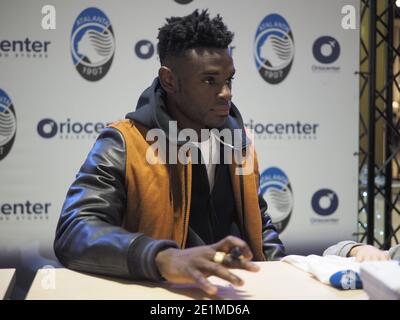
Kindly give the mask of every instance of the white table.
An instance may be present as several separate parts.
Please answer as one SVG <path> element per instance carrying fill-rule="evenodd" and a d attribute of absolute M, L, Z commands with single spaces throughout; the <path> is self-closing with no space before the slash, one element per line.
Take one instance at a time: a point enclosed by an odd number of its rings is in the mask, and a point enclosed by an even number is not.
<path fill-rule="evenodd" d="M 16 270 L 14 269 L 0 269 L 0 299 L 9 299 L 15 283 L 16 275 Z"/>
<path fill-rule="evenodd" d="M 158 284 L 143 282 L 133 282 L 114 278 L 85 274 L 65 269 L 39 269 L 32 284 L 26 299 L 121 299 L 144 300 L 160 300 L 167 299 L 171 300 L 200 299 L 250 299 L 254 300 L 279 299 L 369 299 L 364 290 L 356 290 L 342 291 L 321 283 L 308 274 L 284 262 L 259 262 L 261 269 L 257 274 L 240 270 L 232 270 L 244 279 L 245 283 L 242 287 L 234 287 L 223 280 L 215 277 L 209 277 L 210 281 L 218 285 L 219 291 L 216 297 L 206 295 L 199 289 L 192 285 L 173 285 L 168 283 Z"/>

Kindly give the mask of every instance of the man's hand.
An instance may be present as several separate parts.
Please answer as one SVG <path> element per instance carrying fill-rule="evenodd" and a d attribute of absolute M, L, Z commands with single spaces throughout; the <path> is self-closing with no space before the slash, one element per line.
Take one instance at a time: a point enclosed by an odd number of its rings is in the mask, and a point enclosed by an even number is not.
<path fill-rule="evenodd" d="M 388 254 L 384 251 L 378 249 L 373 246 L 369 245 L 361 245 L 353 247 L 350 251 L 349 254 L 350 257 L 356 257 L 356 261 L 358 262 L 369 261 L 378 261 L 389 260 L 389 258 Z"/>
<path fill-rule="evenodd" d="M 217 243 L 210 245 L 197 247 L 186 249 L 179 249 L 169 248 L 158 253 L 155 258 L 159 271 L 164 278 L 172 283 L 181 284 L 193 283 L 198 285 L 202 290 L 211 295 L 217 294 L 217 287 L 211 284 L 206 278 L 213 275 L 223 279 L 237 286 L 243 285 L 243 280 L 238 277 L 229 271 L 228 268 L 239 268 L 254 272 L 258 271 L 259 267 L 250 261 L 253 256 L 247 244 L 242 240 L 232 236 L 228 236 Z M 238 260 L 231 257 L 229 253 L 234 247 L 239 247 L 243 254 Z M 218 251 L 227 253 L 222 263 L 217 263 L 213 261 L 214 255 Z"/>

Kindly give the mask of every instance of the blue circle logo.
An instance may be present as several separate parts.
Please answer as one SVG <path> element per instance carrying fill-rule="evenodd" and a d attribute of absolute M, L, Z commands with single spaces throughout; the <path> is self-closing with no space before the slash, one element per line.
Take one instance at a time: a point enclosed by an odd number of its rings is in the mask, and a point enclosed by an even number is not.
<path fill-rule="evenodd" d="M 332 214 L 337 210 L 339 203 L 338 197 L 336 193 L 333 191 L 329 189 L 323 189 L 316 191 L 312 198 L 311 204 L 313 209 L 318 215 L 327 216 Z"/>
<path fill-rule="evenodd" d="M 194 0 L 173 0 L 179 4 L 188 4 Z"/>
<path fill-rule="evenodd" d="M 262 20 L 257 29 L 254 42 L 254 57 L 257 69 L 262 78 L 267 82 L 271 84 L 277 84 L 283 81 L 289 73 L 293 62 L 295 49 L 293 35 L 289 25 L 285 19 L 278 14 L 270 14 Z"/>
<path fill-rule="evenodd" d="M 74 23 L 71 35 L 71 50 L 73 62 L 77 70 L 84 79 L 91 81 L 96 81 L 102 79 L 107 73 L 111 66 L 115 50 L 115 39 L 111 23 L 107 16 L 102 11 L 97 8 L 92 7 L 86 9 L 80 13 Z"/>
<path fill-rule="evenodd" d="M 37 127 L 37 131 L 40 136 L 47 139 L 50 138 L 54 137 L 57 133 L 58 131 L 58 127 L 56 122 L 52 119 L 46 118 L 47 119 L 43 119 L 38 123 Z"/>
<path fill-rule="evenodd" d="M 268 212 L 275 227 L 277 228 L 278 232 L 282 232 L 288 224 L 293 210 L 293 194 L 290 182 L 284 171 L 276 167 L 271 167 L 262 172 L 260 179 L 260 194 L 262 195 L 268 206 Z"/>
<path fill-rule="evenodd" d="M 329 64 L 335 62 L 339 58 L 340 54 L 340 45 L 338 41 L 334 38 L 330 36 L 322 36 L 315 41 L 313 45 L 313 54 L 317 61 L 324 64 Z"/>
<path fill-rule="evenodd" d="M 138 57 L 142 59 L 147 59 L 151 58 L 154 54 L 155 50 L 154 46 L 151 41 L 147 40 L 141 40 L 137 42 L 135 46 L 135 52 Z"/>
<path fill-rule="evenodd" d="M 5 91 L 0 88 L 0 160 L 4 159 L 10 151 L 13 145 L 15 139 L 17 127 L 17 123 L 15 111 L 14 107 L 11 100 Z"/>

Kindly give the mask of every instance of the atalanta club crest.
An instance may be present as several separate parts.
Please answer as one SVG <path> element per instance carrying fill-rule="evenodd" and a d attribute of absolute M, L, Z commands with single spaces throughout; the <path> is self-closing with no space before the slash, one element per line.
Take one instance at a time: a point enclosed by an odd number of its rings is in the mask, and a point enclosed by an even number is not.
<path fill-rule="evenodd" d="M 74 23 L 71 35 L 71 50 L 73 62 L 77 70 L 82 77 L 90 81 L 97 81 L 101 79 L 106 75 L 110 68 L 113 60 L 115 49 L 115 39 L 111 23 L 107 16 L 98 8 L 90 7 L 81 12 Z"/>
<path fill-rule="evenodd" d="M 10 151 L 13 145 L 16 136 L 17 124 L 15 110 L 12 102 L 6 92 L 0 89 L 0 161 L 6 157 Z"/>
<path fill-rule="evenodd" d="M 278 232 L 282 232 L 288 224 L 293 210 L 293 193 L 289 179 L 285 172 L 279 168 L 275 167 L 270 167 L 263 172 L 260 177 L 260 193 L 268 205 L 268 213 L 271 218 L 274 225 L 277 228 Z"/>
<path fill-rule="evenodd" d="M 291 68 L 293 62 L 295 49 L 293 35 L 289 25 L 283 17 L 277 14 L 270 14 L 263 19 L 259 25 L 255 36 L 254 47 L 254 56 L 257 69 L 262 78 L 267 82 L 271 84 L 278 84 L 286 78 Z"/>

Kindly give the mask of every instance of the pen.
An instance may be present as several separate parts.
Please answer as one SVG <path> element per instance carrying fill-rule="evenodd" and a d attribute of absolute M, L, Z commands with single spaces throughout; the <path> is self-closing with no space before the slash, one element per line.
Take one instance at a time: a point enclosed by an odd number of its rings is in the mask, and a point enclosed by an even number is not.
<path fill-rule="evenodd" d="M 236 260 L 240 260 L 243 255 L 242 250 L 241 251 L 240 247 L 236 246 L 234 247 L 230 250 L 230 254 L 232 258 L 232 259 Z"/>

